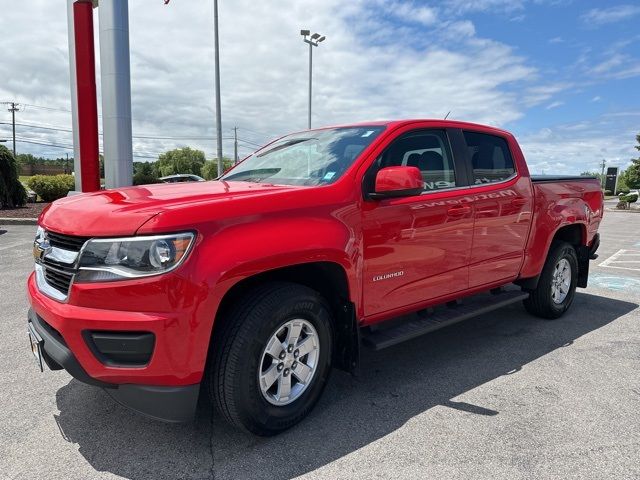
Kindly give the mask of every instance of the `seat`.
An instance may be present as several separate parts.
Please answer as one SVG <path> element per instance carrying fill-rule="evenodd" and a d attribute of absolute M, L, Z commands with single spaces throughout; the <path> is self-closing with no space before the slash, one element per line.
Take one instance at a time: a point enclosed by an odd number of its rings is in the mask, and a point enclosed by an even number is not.
<path fill-rule="evenodd" d="M 444 161 L 442 155 L 436 152 L 432 151 L 426 151 L 421 155 L 419 163 L 420 163 L 420 170 L 428 172 L 433 171 L 444 171 Z"/>
<path fill-rule="evenodd" d="M 417 168 L 420 169 L 420 162 L 421 154 L 417 153 L 414 153 L 410 154 L 407 160 L 407 166 L 412 166 Z"/>
<path fill-rule="evenodd" d="M 472 157 L 472 164 L 474 170 L 490 170 L 494 169 L 493 153 L 494 149 L 492 145 L 486 144 L 482 144 L 478 150 Z"/>

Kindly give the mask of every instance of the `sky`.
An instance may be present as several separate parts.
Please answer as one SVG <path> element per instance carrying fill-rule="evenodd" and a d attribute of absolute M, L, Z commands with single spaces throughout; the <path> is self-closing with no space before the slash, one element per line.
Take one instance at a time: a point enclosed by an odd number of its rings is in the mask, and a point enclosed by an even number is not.
<path fill-rule="evenodd" d="M 225 157 L 233 154 L 233 127 L 238 127 L 241 158 L 275 137 L 307 128 L 308 48 L 300 35 L 301 28 L 324 34 L 326 39 L 313 53 L 313 127 L 369 120 L 412 118 L 442 118 L 450 111 L 449 118 L 488 124 L 509 130 L 519 138 L 532 173 L 578 174 L 584 171 L 599 171 L 603 158 L 609 166 L 625 166 L 640 153 L 633 148 L 640 129 L 640 4 L 631 0 L 601 2 L 572 0 L 450 0 L 446 2 L 390 0 L 280 0 L 276 1 L 220 0 L 222 123 Z M 134 161 L 154 160 L 158 154 L 172 148 L 188 146 L 204 150 L 209 159 L 216 155 L 212 1 L 188 0 L 130 0 L 130 27 Z M 18 102 L 17 122 L 18 152 L 57 157 L 72 153 L 66 7 L 63 0 L 0 0 L 0 102 Z M 10 139 L 10 113 L 0 104 L 0 139 Z"/>

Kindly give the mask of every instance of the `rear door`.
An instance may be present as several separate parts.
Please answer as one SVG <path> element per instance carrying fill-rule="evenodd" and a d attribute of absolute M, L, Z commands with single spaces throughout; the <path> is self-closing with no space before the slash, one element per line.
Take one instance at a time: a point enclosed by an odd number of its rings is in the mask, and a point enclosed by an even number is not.
<path fill-rule="evenodd" d="M 522 263 L 532 216 L 533 198 L 531 183 L 528 177 L 517 171 L 516 163 L 507 138 L 501 136 L 478 131 L 462 130 L 467 154 L 467 163 L 472 185 L 470 189 L 475 206 L 474 213 L 473 241 L 469 271 L 469 288 L 503 281 L 507 282 L 516 278 Z"/>
<path fill-rule="evenodd" d="M 366 173 L 364 183 L 365 191 L 371 191 L 373 181 L 378 170 L 385 167 L 403 165 L 414 166 L 420 169 L 426 186 L 422 194 L 408 197 L 364 201 L 362 216 L 364 252 L 364 271 L 363 288 L 365 315 L 370 317 L 412 307 L 468 288 L 468 266 L 471 248 L 473 225 L 473 203 L 469 201 L 463 188 L 468 182 L 465 164 L 454 160 L 447 132 L 443 129 L 414 129 L 399 135 L 380 155 Z"/>

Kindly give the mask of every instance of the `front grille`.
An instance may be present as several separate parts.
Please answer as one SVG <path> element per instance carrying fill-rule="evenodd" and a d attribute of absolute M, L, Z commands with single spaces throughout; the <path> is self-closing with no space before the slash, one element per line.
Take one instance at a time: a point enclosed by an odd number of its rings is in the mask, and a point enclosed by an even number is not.
<path fill-rule="evenodd" d="M 44 269 L 44 275 L 47 283 L 65 295 L 68 295 L 70 285 L 74 274 L 63 272 L 59 270 L 53 270 L 52 268 L 45 266 Z"/>
<path fill-rule="evenodd" d="M 47 235 L 51 246 L 59 248 L 76 252 L 79 252 L 86 241 L 89 240 L 89 237 L 83 237 L 66 235 L 53 232 L 47 230 Z"/>

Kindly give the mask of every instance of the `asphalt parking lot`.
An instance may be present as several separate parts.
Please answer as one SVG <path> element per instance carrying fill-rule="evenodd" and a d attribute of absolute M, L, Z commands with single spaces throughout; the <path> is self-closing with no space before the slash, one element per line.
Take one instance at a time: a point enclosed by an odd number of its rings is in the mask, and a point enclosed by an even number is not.
<path fill-rule="evenodd" d="M 602 231 L 600 258 L 593 263 L 589 289 L 579 291 L 569 314 L 552 323 L 531 317 L 518 305 L 463 323 L 382 352 L 364 354 L 360 377 L 335 372 L 322 400 L 306 422 L 272 439 L 256 438 L 234 430 L 203 406 L 195 423 L 175 426 L 144 419 L 116 404 L 101 390 L 78 383 L 63 371 L 39 373 L 28 348 L 25 322 L 27 306 L 24 283 L 32 268 L 31 247 L 35 226 L 0 226 L 0 479 L 103 479 L 122 478 L 139 480 L 215 478 L 219 479 L 362 478 L 471 478 L 514 479 L 640 478 L 640 214 L 607 212 Z"/>

